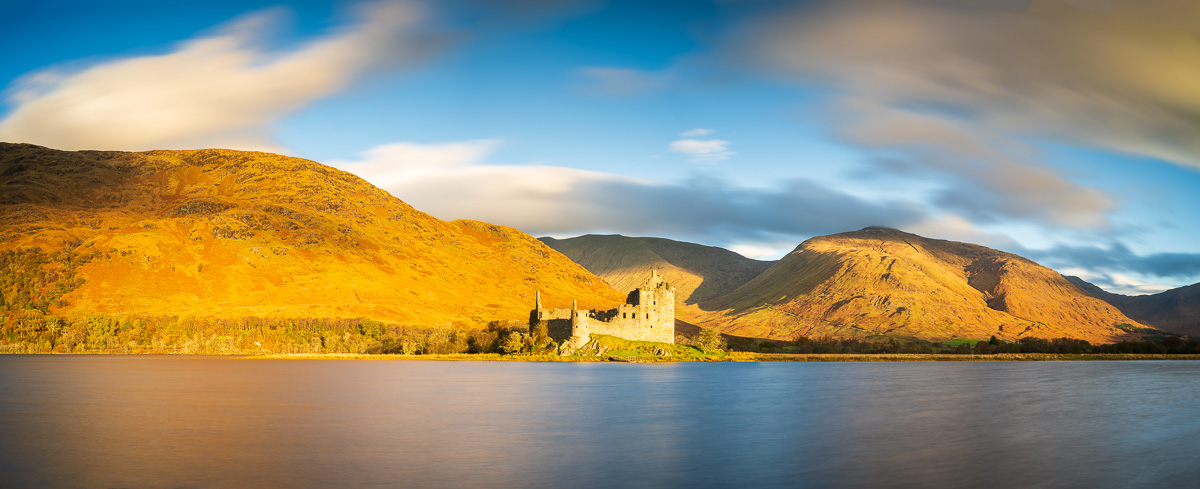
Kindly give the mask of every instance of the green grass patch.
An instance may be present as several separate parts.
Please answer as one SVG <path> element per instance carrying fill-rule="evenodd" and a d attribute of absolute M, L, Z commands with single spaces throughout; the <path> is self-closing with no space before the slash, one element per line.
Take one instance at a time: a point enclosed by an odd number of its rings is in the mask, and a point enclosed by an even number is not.
<path fill-rule="evenodd" d="M 634 341 L 606 335 L 594 334 L 590 338 L 589 347 L 600 345 L 602 352 L 599 356 L 635 360 L 650 360 L 659 361 L 682 360 L 709 360 L 720 359 L 727 355 L 725 352 L 704 352 L 698 348 L 693 346 L 645 341 Z"/>
<path fill-rule="evenodd" d="M 948 346 L 970 345 L 973 346 L 983 340 L 974 339 L 970 339 L 956 338 L 942 343 Z"/>

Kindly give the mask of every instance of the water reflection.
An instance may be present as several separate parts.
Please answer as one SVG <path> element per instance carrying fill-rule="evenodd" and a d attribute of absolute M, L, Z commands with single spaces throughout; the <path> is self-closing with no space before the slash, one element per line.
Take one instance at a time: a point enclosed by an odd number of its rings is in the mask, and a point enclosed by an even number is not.
<path fill-rule="evenodd" d="M 1135 362 L 703 364 L 686 363 L 662 365 L 339 361 L 275 361 L 217 358 L 0 356 L 0 487 L 808 487 L 1188 487 L 1200 478 L 1200 417 L 1200 362 Z"/>

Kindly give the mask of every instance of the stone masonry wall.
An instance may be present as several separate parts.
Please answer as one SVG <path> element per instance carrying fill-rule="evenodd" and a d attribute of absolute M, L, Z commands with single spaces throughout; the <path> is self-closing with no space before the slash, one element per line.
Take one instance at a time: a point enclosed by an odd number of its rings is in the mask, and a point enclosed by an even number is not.
<path fill-rule="evenodd" d="M 569 341 L 574 348 L 587 342 L 590 334 L 604 334 L 635 341 L 674 342 L 674 287 L 659 278 L 655 270 L 651 275 L 643 285 L 630 293 L 625 303 L 614 309 L 603 311 L 579 311 L 571 309 L 540 309 L 540 296 L 535 309 L 531 311 L 530 324 L 531 332 L 537 321 L 546 321 L 549 336 L 559 342 Z"/>

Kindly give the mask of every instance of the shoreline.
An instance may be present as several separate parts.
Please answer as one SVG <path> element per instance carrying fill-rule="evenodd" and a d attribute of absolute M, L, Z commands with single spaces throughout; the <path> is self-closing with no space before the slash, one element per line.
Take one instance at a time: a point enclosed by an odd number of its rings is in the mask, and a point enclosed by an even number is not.
<path fill-rule="evenodd" d="M 327 353 L 323 354 L 301 353 L 234 354 L 80 352 L 76 353 L 0 353 L 0 357 L 7 356 L 95 356 L 205 358 L 230 358 L 252 360 L 363 360 L 386 361 L 468 361 L 603 363 L 746 362 L 1010 362 L 1033 361 L 1099 361 L 1200 360 L 1200 354 L 1086 354 L 1012 353 L 979 355 L 973 354 L 791 354 L 735 352 L 688 358 L 645 356 L 570 356 L 522 354 L 504 355 L 495 353 L 481 354 L 425 354 L 419 355 Z"/>
<path fill-rule="evenodd" d="M 343 360 L 444 361 L 507 361 L 587 363 L 600 362 L 623 363 L 718 362 L 900 362 L 923 361 L 929 362 L 978 361 L 1134 361 L 1157 360 L 1200 360 L 1200 354 L 1057 354 L 1043 353 L 982 355 L 934 354 L 771 354 L 740 352 L 734 352 L 725 355 L 691 359 L 678 359 L 667 357 L 566 356 L 536 355 L 465 354 L 433 355 L 361 354 L 272 354 L 244 356 L 245 359 Z"/>

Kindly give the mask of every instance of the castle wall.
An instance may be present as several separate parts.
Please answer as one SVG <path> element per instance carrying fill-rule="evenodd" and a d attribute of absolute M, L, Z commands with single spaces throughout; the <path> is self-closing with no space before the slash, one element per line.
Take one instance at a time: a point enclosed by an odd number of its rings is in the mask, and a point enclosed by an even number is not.
<path fill-rule="evenodd" d="M 672 316 L 669 326 L 660 318 L 646 318 L 644 313 L 641 317 L 625 319 L 617 318 L 609 322 L 603 322 L 595 321 L 591 323 L 590 334 L 603 334 L 636 341 L 650 341 L 668 343 L 674 343 L 674 322 Z"/>
<path fill-rule="evenodd" d="M 572 328 L 572 309 L 536 309 L 531 313 L 530 332 L 538 321 L 545 321 L 549 336 L 558 342 L 565 341 L 573 335 Z"/>
<path fill-rule="evenodd" d="M 645 284 L 630 293 L 625 304 L 606 311 L 580 311 L 573 309 L 541 309 L 539 293 L 535 309 L 531 311 L 530 324 L 531 332 L 538 320 L 546 323 L 549 336 L 559 342 L 569 341 L 575 347 L 581 346 L 588 341 L 589 334 L 605 334 L 629 340 L 674 343 L 674 287 L 660 280 L 655 271 Z"/>

